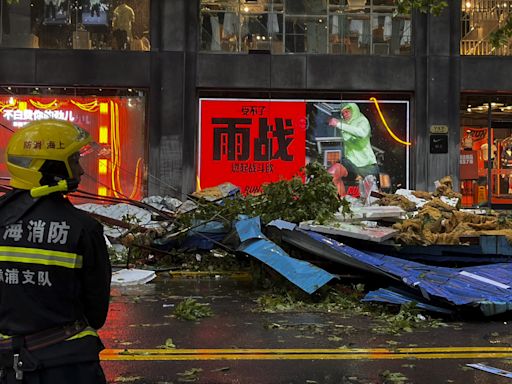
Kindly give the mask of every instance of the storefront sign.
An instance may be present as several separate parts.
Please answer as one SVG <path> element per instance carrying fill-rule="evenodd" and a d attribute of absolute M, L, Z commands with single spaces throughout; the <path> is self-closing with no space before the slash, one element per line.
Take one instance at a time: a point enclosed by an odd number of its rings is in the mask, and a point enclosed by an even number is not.
<path fill-rule="evenodd" d="M 432 134 L 434 135 L 430 135 L 430 153 L 435 154 L 449 153 L 448 152 L 448 135 L 442 134 Z"/>
<path fill-rule="evenodd" d="M 460 168 L 460 180 L 474 180 L 478 179 L 477 151 L 471 150 L 461 150 L 460 155 L 460 162 L 459 160 Z"/>
<path fill-rule="evenodd" d="M 350 194 L 355 196 L 359 195 L 359 184 L 356 179 L 370 169 L 379 179 L 379 173 L 391 176 L 382 178 L 389 181 L 384 188 L 392 189 L 392 184 L 408 187 L 409 146 L 408 101 L 386 101 L 377 106 L 377 101 L 363 100 L 349 101 L 301 100 L 209 99 L 200 99 L 199 155 L 197 181 L 197 189 L 212 187 L 227 182 L 237 185 L 243 193 L 259 193 L 263 184 L 297 176 L 302 177 L 301 168 L 309 162 L 318 160 L 331 173 L 341 195 Z M 366 121 L 352 130 L 341 124 L 350 124 L 342 119 L 341 110 L 348 103 L 352 104 L 354 118 Z M 348 158 L 358 165 L 353 167 L 345 163 Z M 360 151 L 353 149 L 362 146 Z M 353 145 L 358 139 L 360 144 Z"/>
<path fill-rule="evenodd" d="M 430 133 L 435 134 L 447 134 L 448 132 L 448 125 L 431 125 L 430 128 Z"/>

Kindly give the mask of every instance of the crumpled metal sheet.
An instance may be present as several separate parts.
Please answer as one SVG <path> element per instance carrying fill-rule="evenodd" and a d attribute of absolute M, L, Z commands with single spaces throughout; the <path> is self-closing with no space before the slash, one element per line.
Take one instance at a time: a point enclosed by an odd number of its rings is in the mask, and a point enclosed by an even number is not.
<path fill-rule="evenodd" d="M 412 302 L 416 302 L 416 307 L 430 311 L 445 314 L 453 314 L 454 311 L 446 308 L 430 304 L 425 302 L 424 299 L 417 296 L 410 295 L 409 293 L 403 292 L 399 292 L 393 289 L 380 288 L 379 290 L 369 292 L 361 301 L 374 301 L 387 303 L 396 304 L 400 305 Z"/>
<path fill-rule="evenodd" d="M 464 306 L 478 308 L 484 315 L 489 316 L 505 312 L 512 308 L 512 263 L 489 264 L 464 268 L 452 268 L 431 266 L 378 253 L 364 252 L 325 236 L 314 232 L 297 229 L 292 231 L 311 238 L 317 242 L 319 250 L 323 247 L 327 246 L 338 254 L 337 262 L 353 267 L 359 265 L 369 271 L 375 269 L 394 278 L 414 290 L 428 302 L 434 302 L 457 306 Z M 317 255 L 323 257 L 324 253 L 318 251 Z M 299 241 L 294 241 L 294 245 L 300 245 Z M 311 245 L 307 250 L 312 251 Z M 371 294 L 375 297 L 375 293 Z"/>
<path fill-rule="evenodd" d="M 77 205 L 76 207 L 87 212 L 96 213 L 100 215 L 120 220 L 126 217 L 134 217 L 137 221 L 139 225 L 147 227 L 159 227 L 160 223 L 152 220 L 152 215 L 150 211 L 131 205 L 123 203 L 111 205 L 105 205 L 90 203 Z M 104 226 L 104 231 L 106 235 L 112 238 L 116 238 L 125 234 L 129 230 L 123 228 Z"/>
<path fill-rule="evenodd" d="M 306 292 L 311 294 L 331 280 L 336 277 L 328 272 L 308 262 L 296 259 L 291 257 L 282 249 L 277 245 L 265 237 L 261 231 L 260 218 L 252 218 L 238 221 L 235 225 L 236 230 L 240 238 L 241 243 L 237 250 L 248 254 L 256 258 L 269 266 Z"/>

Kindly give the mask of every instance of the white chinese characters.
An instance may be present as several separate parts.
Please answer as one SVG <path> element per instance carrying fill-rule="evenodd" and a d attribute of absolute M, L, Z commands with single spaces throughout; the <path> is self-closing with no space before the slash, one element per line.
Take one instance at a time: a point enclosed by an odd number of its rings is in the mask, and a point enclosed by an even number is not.
<path fill-rule="evenodd" d="M 59 222 L 53 221 L 48 223 L 42 220 L 30 220 L 24 230 L 23 226 L 21 222 L 7 225 L 2 236 L 4 240 L 9 239 L 19 243 L 22 240 L 26 240 L 27 242 L 40 244 L 44 243 L 51 244 L 66 244 L 68 240 L 68 236 L 70 228 L 66 221 Z"/>

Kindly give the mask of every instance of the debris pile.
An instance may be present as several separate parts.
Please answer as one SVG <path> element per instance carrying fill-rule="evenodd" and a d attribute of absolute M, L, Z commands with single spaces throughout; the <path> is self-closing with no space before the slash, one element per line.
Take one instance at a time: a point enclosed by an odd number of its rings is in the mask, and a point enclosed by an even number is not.
<path fill-rule="evenodd" d="M 512 222 L 496 214 L 477 214 L 460 210 L 461 194 L 453 191 L 452 177 L 447 176 L 438 181 L 436 192 L 408 191 L 409 193 L 400 192 L 395 194 L 386 194 L 376 202 L 383 206 L 400 206 L 407 212 L 414 212 L 413 216 L 396 223 L 392 227 L 398 231 L 394 238 L 399 243 L 406 245 L 457 245 L 466 243 L 470 237 L 476 238 L 483 235 L 492 236 L 504 236 L 512 242 Z"/>
<path fill-rule="evenodd" d="M 282 276 L 309 296 L 338 278 L 335 273 L 341 265 L 390 281 L 390 286 L 368 293 L 363 300 L 407 305 L 413 301 L 422 309 L 447 314 L 459 307 L 476 309 L 488 316 L 512 309 L 512 299 L 509 295 L 506 280 L 512 264 L 504 263 L 499 266 L 503 276 L 495 271 L 496 266 L 491 264 L 482 268 L 456 269 L 432 266 L 407 260 L 407 256 L 387 253 L 392 247 L 421 246 L 432 250 L 437 246 L 466 246 L 473 238 L 485 237 L 494 239 L 497 255 L 504 246 L 497 239 L 512 239 L 512 224 L 506 217 L 491 213 L 479 214 L 460 209 L 461 195 L 453 190 L 452 178 L 446 177 L 438 182 L 434 193 L 400 190 L 393 194 L 371 194 L 371 199 L 339 198 L 331 177 L 321 164 L 313 163 L 306 165 L 303 176 L 290 180 L 283 180 L 263 186 L 261 194 L 242 196 L 236 186 L 228 183 L 194 193 L 184 201 L 154 195 L 134 205 L 126 204 L 107 206 L 88 204 L 82 206 L 105 224 L 107 237 L 110 241 L 113 259 L 126 265 L 159 268 L 215 271 L 221 269 L 237 270 L 256 264 Z M 325 270 L 316 266 L 325 264 L 325 259 L 339 267 Z M 356 248 L 350 247 L 339 241 L 355 240 Z M 367 249 L 371 243 L 384 248 Z M 476 257 L 484 253 L 481 249 L 474 252 Z"/>

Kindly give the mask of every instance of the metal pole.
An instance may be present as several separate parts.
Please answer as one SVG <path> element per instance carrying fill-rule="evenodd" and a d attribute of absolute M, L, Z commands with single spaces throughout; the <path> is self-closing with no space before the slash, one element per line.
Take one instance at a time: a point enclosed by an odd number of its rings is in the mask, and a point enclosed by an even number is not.
<path fill-rule="evenodd" d="M 4 11 L 3 6 L 4 0 L 0 0 L 0 45 L 2 44 L 3 38 L 3 20 L 4 16 L 3 13 Z M 9 17 L 10 17 L 10 15 L 6 16 Z"/>
<path fill-rule="evenodd" d="M 491 208 L 492 204 L 491 205 L 492 189 L 493 184 L 492 173 L 492 166 L 493 166 L 491 157 L 493 141 L 491 137 L 492 131 L 492 121 L 491 117 L 492 117 L 491 101 L 488 101 L 488 127 L 487 138 L 488 146 L 487 153 L 488 151 L 487 162 L 487 185 L 488 183 L 487 192 L 487 198 L 488 202 L 487 205 L 489 209 Z"/>

